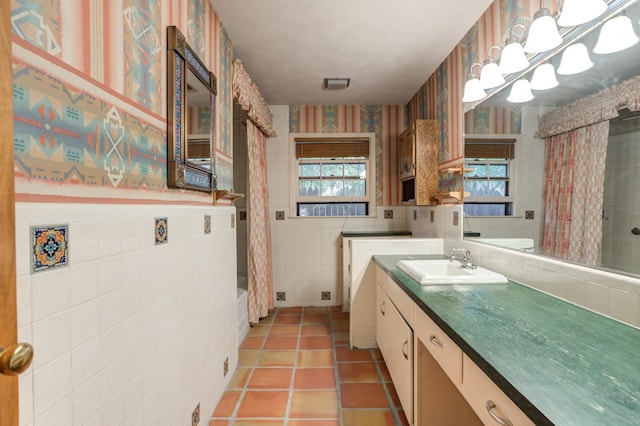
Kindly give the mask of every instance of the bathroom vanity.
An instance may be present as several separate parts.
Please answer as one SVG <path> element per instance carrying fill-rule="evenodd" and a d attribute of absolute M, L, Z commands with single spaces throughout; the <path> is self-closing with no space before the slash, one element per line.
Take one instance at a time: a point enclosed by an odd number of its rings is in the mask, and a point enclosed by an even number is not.
<path fill-rule="evenodd" d="M 512 281 L 505 284 L 420 285 L 396 266 L 398 261 L 408 259 L 442 259 L 443 255 L 374 255 L 373 260 L 376 266 L 376 338 L 410 424 L 416 425 L 447 424 L 482 425 L 638 425 L 640 419 L 640 330 L 623 324 Z"/>

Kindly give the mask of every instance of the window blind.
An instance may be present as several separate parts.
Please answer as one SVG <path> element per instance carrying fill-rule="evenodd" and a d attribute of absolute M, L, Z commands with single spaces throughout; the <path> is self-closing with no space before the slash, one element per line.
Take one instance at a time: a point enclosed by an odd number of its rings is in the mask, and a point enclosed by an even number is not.
<path fill-rule="evenodd" d="M 465 158 L 480 158 L 503 159 L 514 159 L 515 144 L 516 140 L 514 139 L 495 141 L 497 140 L 469 139 L 465 139 Z"/>
<path fill-rule="evenodd" d="M 296 139 L 296 159 L 319 158 L 347 158 L 360 157 L 369 158 L 369 140 L 302 140 Z"/>

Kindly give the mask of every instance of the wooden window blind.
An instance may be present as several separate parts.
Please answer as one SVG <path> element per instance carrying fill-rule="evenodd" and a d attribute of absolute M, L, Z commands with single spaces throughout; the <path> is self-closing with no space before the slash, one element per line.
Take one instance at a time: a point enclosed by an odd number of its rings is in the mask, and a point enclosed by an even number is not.
<path fill-rule="evenodd" d="M 507 159 L 511 159 L 515 158 L 514 154 L 515 148 L 515 139 L 502 140 L 498 141 L 494 140 L 472 139 L 465 139 L 465 158 L 469 159 L 472 158 Z"/>
<path fill-rule="evenodd" d="M 317 158 L 369 158 L 369 140 L 304 140 L 296 139 L 296 159 Z"/>

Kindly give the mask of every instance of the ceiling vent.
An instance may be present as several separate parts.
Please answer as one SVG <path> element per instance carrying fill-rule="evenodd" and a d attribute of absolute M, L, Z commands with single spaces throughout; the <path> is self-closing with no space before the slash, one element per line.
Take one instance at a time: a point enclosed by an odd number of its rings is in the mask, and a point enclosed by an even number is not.
<path fill-rule="evenodd" d="M 324 78 L 323 83 L 323 89 L 332 90 L 344 90 L 349 86 L 350 82 L 350 78 Z"/>

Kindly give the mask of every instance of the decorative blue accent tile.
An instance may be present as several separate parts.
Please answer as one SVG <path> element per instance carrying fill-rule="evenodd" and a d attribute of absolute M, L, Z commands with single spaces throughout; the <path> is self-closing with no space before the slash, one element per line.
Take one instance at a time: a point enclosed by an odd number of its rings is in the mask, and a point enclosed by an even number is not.
<path fill-rule="evenodd" d="M 205 215 L 204 218 L 204 233 L 206 234 L 210 234 L 211 232 L 211 216 L 209 215 Z"/>
<path fill-rule="evenodd" d="M 155 245 L 163 244 L 168 242 L 168 218 L 155 218 Z"/>
<path fill-rule="evenodd" d="M 32 273 L 39 272 L 53 268 L 65 266 L 68 264 L 68 248 L 69 244 L 68 239 L 68 225 L 33 226 L 30 229 L 32 250 L 31 255 L 32 259 L 31 266 Z"/>

